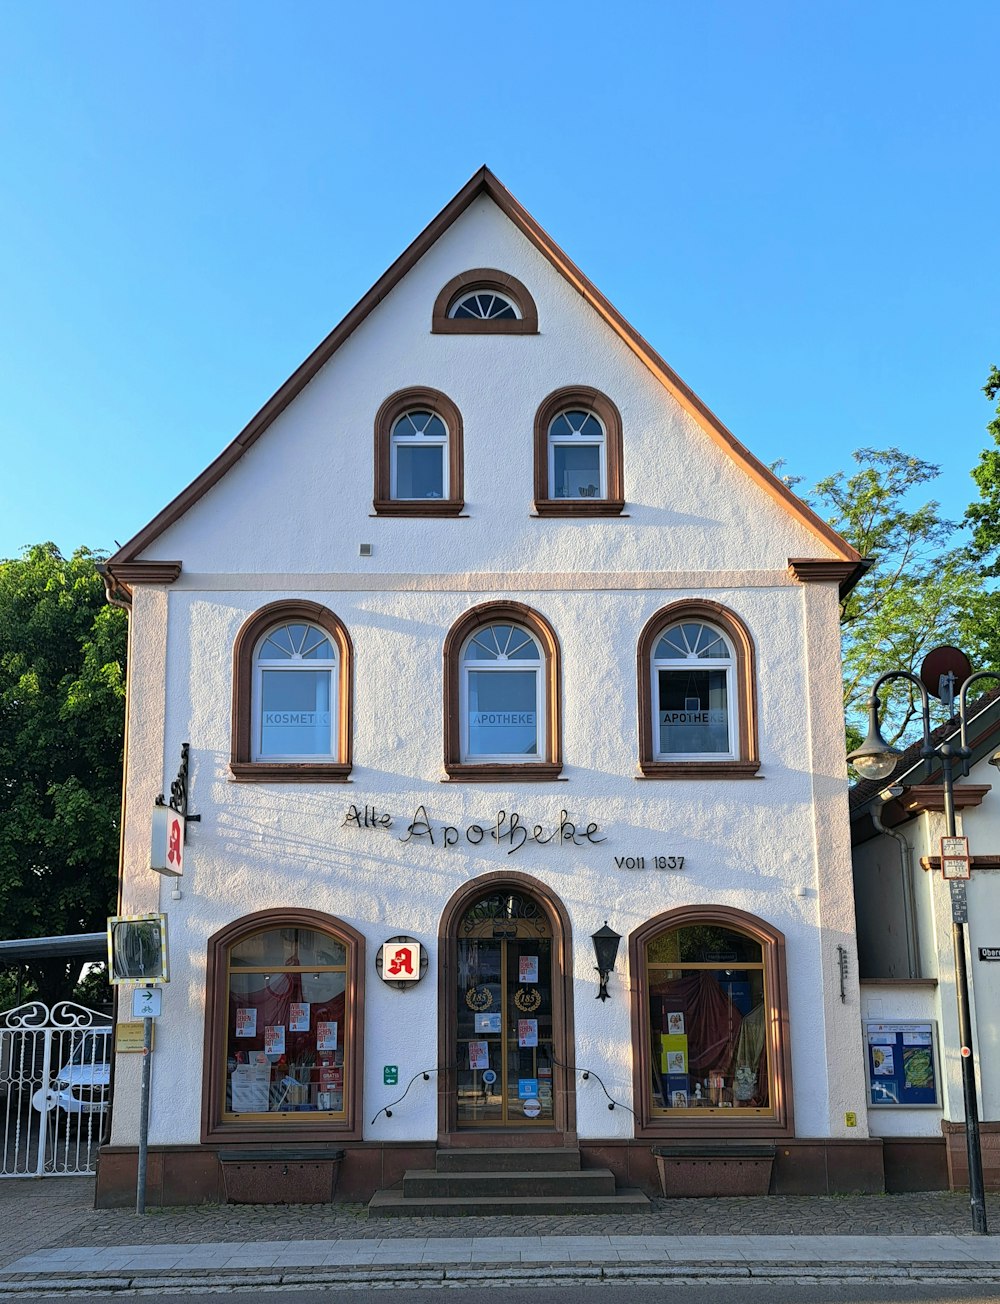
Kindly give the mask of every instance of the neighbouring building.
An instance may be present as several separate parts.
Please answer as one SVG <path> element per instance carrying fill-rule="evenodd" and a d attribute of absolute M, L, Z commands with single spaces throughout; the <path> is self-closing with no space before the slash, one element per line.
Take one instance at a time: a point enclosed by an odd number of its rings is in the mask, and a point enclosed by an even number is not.
<path fill-rule="evenodd" d="M 859 1000 L 840 672 L 838 594 L 860 574 L 860 556 L 745 449 L 624 319 L 486 168 L 473 177 L 210 467 L 107 563 L 109 593 L 132 610 L 121 913 L 167 913 L 171 974 L 156 1027 L 150 1138 L 150 1201 L 217 1200 L 240 1165 L 255 1165 L 257 1199 L 275 1198 L 290 1162 L 302 1183 L 341 1151 L 337 1198 L 366 1198 L 449 1151 L 555 1146 L 612 1171 L 621 1187 L 656 1190 L 658 1165 L 684 1185 L 709 1145 L 773 1156 L 772 1191 L 882 1190 L 883 1141 L 869 1136 Z M 128 1203 L 135 1185 L 140 1055 L 118 1055 L 112 1138 L 100 1155 L 98 1201 Z M 182 879 L 150 872 L 153 801 L 169 784 L 189 742 L 191 811 Z M 593 934 L 623 938 L 601 1000 Z"/>
<path fill-rule="evenodd" d="M 940 760 L 922 760 L 918 741 L 902 755 L 892 776 L 881 782 L 862 781 L 851 790 L 852 829 L 862 1011 L 869 1075 L 870 1131 L 884 1140 L 888 1177 L 896 1189 L 963 1188 L 969 1185 L 962 1085 L 951 895 L 942 875 L 940 841 L 946 830 Z M 1000 867 L 1000 803 L 991 795 L 998 775 L 990 763 L 1000 748 L 1000 689 L 969 705 L 968 741 L 972 751 L 967 775 L 957 774 L 954 792 L 958 834 L 968 837 L 972 873 L 966 885 L 967 914 L 966 945 L 984 1175 L 987 1189 L 1000 1189 L 1000 1015 L 1000 905 L 995 876 Z M 959 726 L 954 721 L 935 730 L 934 741 L 960 745 Z M 892 1046 L 889 1065 L 874 1060 Z M 910 1072 L 905 1056 L 916 1061 Z"/>

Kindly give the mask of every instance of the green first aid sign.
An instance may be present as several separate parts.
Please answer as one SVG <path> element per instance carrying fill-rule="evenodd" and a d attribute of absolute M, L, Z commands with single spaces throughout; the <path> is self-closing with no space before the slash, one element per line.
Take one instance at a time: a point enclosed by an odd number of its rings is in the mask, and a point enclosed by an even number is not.
<path fill-rule="evenodd" d="M 398 1085 L 398 1066 L 394 1065 L 385 1065 L 383 1069 L 383 1077 L 384 1085 L 390 1086 L 394 1086 Z"/>

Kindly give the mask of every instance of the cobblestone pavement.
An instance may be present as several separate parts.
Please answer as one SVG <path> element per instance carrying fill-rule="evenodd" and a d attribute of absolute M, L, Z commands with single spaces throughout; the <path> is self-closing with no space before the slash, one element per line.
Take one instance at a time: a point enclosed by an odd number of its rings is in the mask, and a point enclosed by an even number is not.
<path fill-rule="evenodd" d="M 656 1200 L 649 1215 L 402 1219 L 366 1221 L 364 1205 L 268 1206 L 201 1206 L 152 1210 L 142 1219 L 131 1210 L 93 1210 L 93 1179 L 0 1180 L 0 1268 L 30 1251 L 67 1246 L 167 1245 L 261 1240 L 380 1239 L 419 1237 L 504 1237 L 590 1235 L 910 1235 L 965 1234 L 971 1230 L 968 1195 L 945 1193 L 836 1197 L 787 1197 Z M 1000 1235 L 1000 1195 L 988 1198 L 989 1226 Z"/>

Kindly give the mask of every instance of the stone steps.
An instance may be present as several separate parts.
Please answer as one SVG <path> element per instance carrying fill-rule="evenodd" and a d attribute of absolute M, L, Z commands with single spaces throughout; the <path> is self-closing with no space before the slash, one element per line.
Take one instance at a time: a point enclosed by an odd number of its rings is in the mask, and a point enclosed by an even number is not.
<path fill-rule="evenodd" d="M 608 1169 L 518 1172 L 514 1171 L 485 1172 L 477 1171 L 439 1173 L 433 1170 L 408 1170 L 403 1176 L 402 1193 L 407 1198 L 433 1199 L 440 1198 L 488 1199 L 497 1200 L 514 1197 L 601 1196 L 615 1195 L 614 1175 Z"/>
<path fill-rule="evenodd" d="M 540 1147 L 532 1149 L 496 1149 L 459 1147 L 437 1151 L 435 1169 L 439 1173 L 521 1171 L 579 1171 L 581 1167 L 580 1150 L 567 1147 Z"/>
<path fill-rule="evenodd" d="M 369 1218 L 460 1216 L 604 1214 L 649 1211 L 649 1201 L 641 1191 L 632 1189 L 616 1190 L 614 1175 L 606 1168 L 582 1169 L 579 1149 L 556 1147 L 479 1149 L 459 1147 L 437 1151 L 434 1169 L 407 1171 L 398 1186 L 375 1193 L 367 1208 Z"/>
<path fill-rule="evenodd" d="M 368 1218 L 477 1216 L 484 1217 L 530 1215 L 610 1214 L 649 1211 L 650 1203 L 640 1190 L 623 1188 L 612 1195 L 572 1195 L 478 1199 L 450 1198 L 414 1199 L 403 1197 L 401 1186 L 375 1193 L 368 1205 Z"/>

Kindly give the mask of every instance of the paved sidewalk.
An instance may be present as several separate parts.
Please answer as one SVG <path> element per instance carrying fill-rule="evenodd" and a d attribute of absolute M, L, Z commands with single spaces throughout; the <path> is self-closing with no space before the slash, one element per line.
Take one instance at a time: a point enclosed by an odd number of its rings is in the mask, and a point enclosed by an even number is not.
<path fill-rule="evenodd" d="M 152 1210 L 141 1219 L 130 1210 L 94 1210 L 92 1179 L 0 1181 L 0 1299 L 87 1290 L 116 1291 L 199 1287 L 316 1285 L 385 1280 L 427 1284 L 468 1281 L 663 1280 L 698 1277 L 948 1277 L 1000 1282 L 1000 1235 L 978 1238 L 969 1233 L 969 1196 L 947 1194 L 654 1201 L 650 1214 L 577 1217 L 405 1219 L 367 1222 L 363 1206 L 209 1206 Z M 1000 1234 L 1000 1198 L 989 1197 L 990 1225 Z"/>

